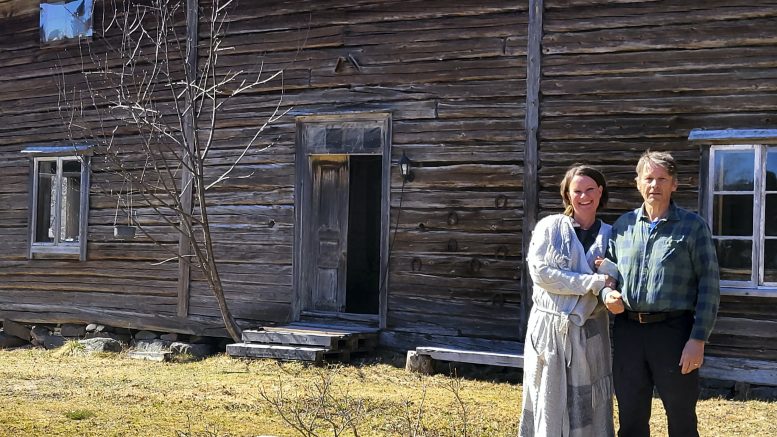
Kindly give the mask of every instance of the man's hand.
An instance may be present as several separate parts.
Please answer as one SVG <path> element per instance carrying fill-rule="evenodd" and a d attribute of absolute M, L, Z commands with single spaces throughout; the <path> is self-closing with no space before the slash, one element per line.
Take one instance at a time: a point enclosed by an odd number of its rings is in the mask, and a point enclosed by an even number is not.
<path fill-rule="evenodd" d="M 621 292 L 613 290 L 605 297 L 604 303 L 608 310 L 613 314 L 619 314 L 625 311 L 624 303 L 623 302 Z"/>
<path fill-rule="evenodd" d="M 705 343 L 701 340 L 693 339 L 689 339 L 686 343 L 682 353 L 679 365 L 681 368 L 681 374 L 687 374 L 698 369 L 703 364 Z"/>

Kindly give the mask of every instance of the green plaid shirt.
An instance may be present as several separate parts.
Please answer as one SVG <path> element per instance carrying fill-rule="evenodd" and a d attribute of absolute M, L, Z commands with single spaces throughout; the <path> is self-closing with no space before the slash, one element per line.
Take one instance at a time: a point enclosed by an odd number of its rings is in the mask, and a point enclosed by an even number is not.
<path fill-rule="evenodd" d="M 696 318 L 690 338 L 707 341 L 712 330 L 719 305 L 719 271 L 715 249 L 709 229 L 701 217 L 678 207 L 671 201 L 668 214 L 650 231 L 650 218 L 644 215 L 641 207 L 620 217 L 613 226 L 607 257 L 617 264 L 619 275 L 618 280 L 626 309 L 641 312 L 659 312 L 681 310 L 693 310 Z"/>

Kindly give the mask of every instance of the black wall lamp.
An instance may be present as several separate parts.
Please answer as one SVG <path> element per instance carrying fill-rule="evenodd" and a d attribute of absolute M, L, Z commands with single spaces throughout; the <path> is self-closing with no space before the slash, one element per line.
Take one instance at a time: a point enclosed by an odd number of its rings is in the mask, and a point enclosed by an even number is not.
<path fill-rule="evenodd" d="M 414 176 L 411 170 L 412 162 L 406 155 L 405 151 L 403 151 L 402 155 L 398 163 L 400 171 L 402 177 L 405 182 L 413 182 Z"/>

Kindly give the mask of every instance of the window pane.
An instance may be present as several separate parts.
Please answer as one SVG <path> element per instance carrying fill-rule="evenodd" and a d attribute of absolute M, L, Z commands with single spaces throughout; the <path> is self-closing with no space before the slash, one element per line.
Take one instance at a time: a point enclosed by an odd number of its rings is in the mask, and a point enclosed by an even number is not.
<path fill-rule="evenodd" d="M 49 42 L 69 38 L 75 38 L 83 36 L 88 37 L 92 36 L 92 0 L 75 0 L 71 1 L 49 0 L 43 0 L 40 4 L 40 30 L 41 42 Z"/>
<path fill-rule="evenodd" d="M 53 242 L 53 234 L 51 231 L 53 225 L 56 194 L 56 187 L 52 182 L 52 176 L 49 172 L 55 167 L 55 163 L 49 162 L 39 162 L 39 171 L 36 208 L 36 226 L 34 238 L 35 242 Z"/>
<path fill-rule="evenodd" d="M 365 149 L 379 149 L 382 144 L 382 138 L 381 129 L 377 127 L 365 129 L 364 136 L 364 145 Z"/>
<path fill-rule="evenodd" d="M 777 282 L 777 240 L 773 239 L 768 239 L 765 241 L 764 252 L 764 282 Z"/>
<path fill-rule="evenodd" d="M 60 241 L 65 242 L 77 242 L 79 234 L 80 214 L 80 185 L 81 179 L 80 174 L 75 177 L 63 177 L 62 182 L 62 199 L 60 212 L 61 216 L 60 227 Z"/>
<path fill-rule="evenodd" d="M 307 151 L 311 153 L 317 150 L 324 150 L 326 143 L 326 129 L 322 127 L 312 125 L 307 127 Z"/>
<path fill-rule="evenodd" d="M 720 279 L 724 280 L 751 281 L 752 265 L 751 259 L 752 255 L 752 242 L 748 240 L 715 240 L 715 242 L 720 269 Z"/>
<path fill-rule="evenodd" d="M 715 195 L 713 201 L 713 235 L 720 236 L 753 236 L 753 195 Z"/>
<path fill-rule="evenodd" d="M 62 167 L 63 169 L 63 173 L 67 173 L 74 176 L 80 176 L 81 168 L 81 164 L 79 160 L 69 160 L 67 161 L 63 161 Z"/>
<path fill-rule="evenodd" d="M 773 149 L 768 151 L 767 157 L 766 172 L 766 191 L 777 191 L 777 150 Z"/>
<path fill-rule="evenodd" d="M 777 236 L 777 194 L 768 194 L 764 197 L 766 198 L 765 213 L 765 236 Z"/>
<path fill-rule="evenodd" d="M 341 128 L 326 128 L 326 150 L 339 150 L 342 148 L 343 136 L 343 132 Z"/>
<path fill-rule="evenodd" d="M 57 161 L 38 161 L 38 167 L 39 175 L 43 176 L 44 175 L 56 175 L 57 171 Z"/>
<path fill-rule="evenodd" d="M 344 129 L 343 150 L 345 152 L 358 151 L 363 148 L 363 134 L 362 136 L 363 129 L 356 127 L 350 126 Z"/>
<path fill-rule="evenodd" d="M 752 191 L 754 188 L 754 150 L 732 151 L 723 150 L 715 152 L 714 173 L 714 190 L 719 191 Z"/>

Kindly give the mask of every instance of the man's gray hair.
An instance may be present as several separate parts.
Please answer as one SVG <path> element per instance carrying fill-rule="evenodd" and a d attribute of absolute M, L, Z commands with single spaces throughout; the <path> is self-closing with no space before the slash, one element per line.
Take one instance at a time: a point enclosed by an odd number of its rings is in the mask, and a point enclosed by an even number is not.
<path fill-rule="evenodd" d="M 646 165 L 650 164 L 655 166 L 659 166 L 666 170 L 669 175 L 673 178 L 675 178 L 677 171 L 677 165 L 673 156 L 668 152 L 660 152 L 648 150 L 640 157 L 636 167 L 637 175 L 639 176 Z"/>

